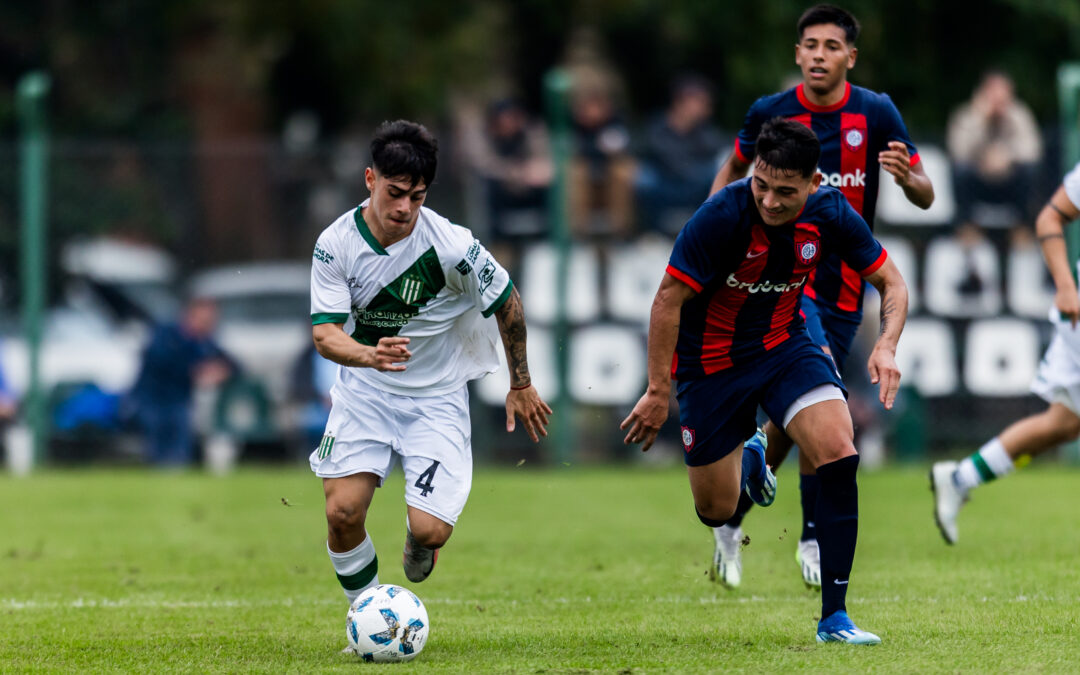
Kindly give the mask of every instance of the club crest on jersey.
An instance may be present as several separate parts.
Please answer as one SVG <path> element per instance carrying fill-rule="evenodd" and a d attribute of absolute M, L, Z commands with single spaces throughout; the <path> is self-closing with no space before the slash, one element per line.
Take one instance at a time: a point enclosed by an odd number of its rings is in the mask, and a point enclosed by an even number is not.
<path fill-rule="evenodd" d="M 685 426 L 681 426 L 681 436 L 685 451 L 690 452 L 693 448 L 695 441 L 695 434 L 694 430 Z"/>
<path fill-rule="evenodd" d="M 850 128 L 844 130 L 842 135 L 845 146 L 851 151 L 858 150 L 864 143 L 866 136 L 865 130 L 858 128 Z"/>
<path fill-rule="evenodd" d="M 402 301 L 407 305 L 411 305 L 418 300 L 423 289 L 423 284 L 421 279 L 411 275 L 406 277 L 401 283 L 400 288 L 400 296 Z"/>
<path fill-rule="evenodd" d="M 795 241 L 796 253 L 800 262 L 804 265 L 811 265 L 817 258 L 820 251 L 820 244 L 818 240 L 811 241 Z"/>

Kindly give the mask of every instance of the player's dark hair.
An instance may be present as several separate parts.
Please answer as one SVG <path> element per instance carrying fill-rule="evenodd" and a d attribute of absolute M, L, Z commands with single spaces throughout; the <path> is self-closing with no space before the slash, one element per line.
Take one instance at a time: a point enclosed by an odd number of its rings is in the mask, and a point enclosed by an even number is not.
<path fill-rule="evenodd" d="M 821 153 L 819 140 L 810 128 L 801 123 L 780 117 L 776 117 L 766 122 L 762 127 L 755 144 L 755 153 L 758 159 L 769 167 L 789 173 L 798 173 L 805 178 L 812 177 L 817 168 Z"/>
<path fill-rule="evenodd" d="M 379 173 L 388 178 L 409 177 L 411 187 L 422 181 L 426 187 L 431 187 L 435 174 L 437 165 L 438 143 L 434 136 L 421 124 L 404 120 L 383 122 L 376 130 L 370 146 L 373 165 Z"/>
<path fill-rule="evenodd" d="M 848 11 L 836 6 L 827 4 L 820 4 L 807 9 L 797 22 L 797 39 L 801 42 L 805 29 L 811 26 L 827 24 L 835 25 L 844 30 L 847 44 L 853 45 L 860 34 L 860 25 L 857 19 Z"/>

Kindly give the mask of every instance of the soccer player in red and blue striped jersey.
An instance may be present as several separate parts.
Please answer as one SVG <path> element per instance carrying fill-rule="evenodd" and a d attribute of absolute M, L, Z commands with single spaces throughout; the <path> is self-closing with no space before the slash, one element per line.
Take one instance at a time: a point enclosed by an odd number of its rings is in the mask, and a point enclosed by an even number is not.
<path fill-rule="evenodd" d="M 746 175 L 755 155 L 755 143 L 763 122 L 779 115 L 811 127 L 823 146 L 819 167 L 823 185 L 835 186 L 872 229 L 879 184 L 880 167 L 890 174 L 912 203 L 927 209 L 934 199 L 933 186 L 927 177 L 898 110 L 888 96 L 849 84 L 846 73 L 855 65 L 858 49 L 854 46 L 859 30 L 858 22 L 848 11 L 829 5 L 818 5 L 804 12 L 797 25 L 796 62 L 802 70 L 803 82 L 792 89 L 756 100 L 747 113 L 732 154 L 713 183 L 713 192 Z M 864 284 L 859 272 L 835 255 L 828 255 L 809 280 L 802 306 L 810 336 L 832 357 L 841 373 L 861 321 Z M 807 586 L 821 586 L 819 558 L 814 514 L 818 485 L 814 467 L 800 454 L 800 484 L 803 524 L 796 558 Z M 731 588 L 738 585 L 742 576 L 739 543 L 743 538 L 740 522 L 753 503 L 744 497 L 733 519 L 715 531 L 714 577 Z M 774 469 L 785 459 L 793 442 L 774 421 L 763 427 L 768 440 L 767 461 Z"/>
<path fill-rule="evenodd" d="M 882 329 L 867 365 L 873 381 L 880 384 L 880 401 L 890 409 L 901 377 L 893 357 L 907 311 L 907 288 L 896 267 L 860 217 L 836 189 L 821 186 L 816 168 L 821 148 L 812 131 L 798 123 L 778 117 L 762 126 L 753 177 L 735 182 L 709 198 L 681 230 L 652 307 L 648 343 L 648 389 L 620 427 L 628 430 L 625 442 L 650 447 L 667 416 L 672 377 L 677 381 L 680 422 L 691 491 L 699 519 L 714 529 L 733 515 L 743 489 L 753 495 L 768 474 L 763 448 L 741 443 L 754 431 L 757 406 L 782 424 L 811 462 L 821 486 L 816 506 L 822 571 L 828 581 L 822 592 L 822 615 L 817 640 L 877 645 L 881 639 L 856 627 L 846 615 L 845 599 L 856 543 L 858 508 L 856 473 L 858 461 L 844 387 L 833 362 L 808 336 L 799 307 L 804 290 L 821 261 L 835 254 L 882 292 Z"/>

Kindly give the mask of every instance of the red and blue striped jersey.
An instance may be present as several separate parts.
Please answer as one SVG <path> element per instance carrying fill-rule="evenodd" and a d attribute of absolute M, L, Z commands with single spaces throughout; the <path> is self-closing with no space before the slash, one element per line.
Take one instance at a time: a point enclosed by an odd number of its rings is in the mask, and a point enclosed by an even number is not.
<path fill-rule="evenodd" d="M 911 167 L 919 162 L 919 157 L 898 110 L 888 96 L 846 83 L 846 91 L 841 101 L 829 107 L 816 106 L 806 98 L 802 84 L 783 92 L 758 99 L 748 110 L 735 144 L 735 152 L 741 160 L 752 164 L 755 142 L 763 123 L 777 116 L 799 121 L 813 130 L 820 141 L 822 150 L 819 169 L 823 176 L 822 184 L 838 188 L 872 229 L 879 186 L 879 170 L 878 153 L 888 149 L 889 141 L 901 141 L 907 145 Z M 831 256 L 819 266 L 810 282 L 807 295 L 839 311 L 861 315 L 864 284 L 858 273 L 835 256 Z"/>
<path fill-rule="evenodd" d="M 701 377 L 762 357 L 805 328 L 800 308 L 802 294 L 813 272 L 823 260 L 834 254 L 865 277 L 880 268 L 887 255 L 864 221 L 838 190 L 825 187 L 810 195 L 801 213 L 791 222 L 777 226 L 764 225 L 754 202 L 749 178 L 744 178 L 715 193 L 702 205 L 677 236 L 666 272 L 698 292 L 683 305 L 672 375 L 680 380 Z"/>

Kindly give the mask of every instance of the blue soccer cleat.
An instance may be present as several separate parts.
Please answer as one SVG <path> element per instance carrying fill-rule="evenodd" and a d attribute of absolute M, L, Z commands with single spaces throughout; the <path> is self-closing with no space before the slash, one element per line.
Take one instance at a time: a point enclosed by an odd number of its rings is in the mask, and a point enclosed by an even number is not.
<path fill-rule="evenodd" d="M 746 475 L 745 492 L 755 504 L 763 507 L 771 505 L 775 499 L 777 483 L 776 477 L 766 463 L 765 458 L 765 450 L 767 446 L 767 437 L 764 431 L 759 428 L 751 439 L 747 440 L 744 444 L 744 452 L 748 451 L 757 453 L 761 470 L 756 474 Z"/>
<path fill-rule="evenodd" d="M 839 642 L 857 645 L 876 645 L 881 643 L 881 639 L 876 635 L 862 630 L 855 626 L 844 610 L 839 610 L 827 618 L 819 621 L 816 639 L 819 643 L 832 642 Z"/>

